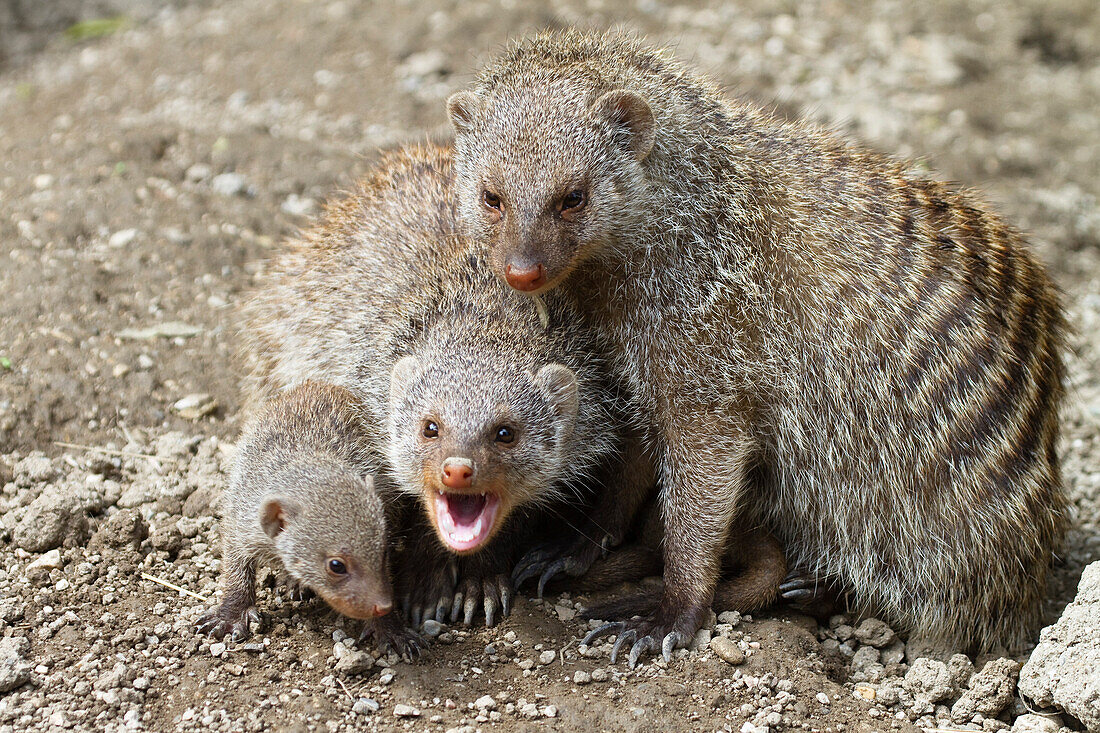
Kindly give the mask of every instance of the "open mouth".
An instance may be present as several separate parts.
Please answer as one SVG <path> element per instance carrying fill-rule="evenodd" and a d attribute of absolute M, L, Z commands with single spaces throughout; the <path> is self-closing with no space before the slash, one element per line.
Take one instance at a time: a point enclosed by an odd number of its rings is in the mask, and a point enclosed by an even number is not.
<path fill-rule="evenodd" d="M 475 549 L 485 542 L 494 527 L 500 504 L 500 498 L 494 493 L 467 494 L 438 491 L 435 497 L 435 509 L 438 529 L 443 540 L 452 549 L 458 552 L 464 552 Z"/>

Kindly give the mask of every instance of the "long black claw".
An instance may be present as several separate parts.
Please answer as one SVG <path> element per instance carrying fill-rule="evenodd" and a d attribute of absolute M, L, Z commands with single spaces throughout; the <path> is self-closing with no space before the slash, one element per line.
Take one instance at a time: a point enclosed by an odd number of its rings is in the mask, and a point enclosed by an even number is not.
<path fill-rule="evenodd" d="M 544 571 L 539 579 L 537 591 L 537 596 L 540 600 L 543 598 L 545 586 L 556 576 L 564 571 L 568 561 L 564 558 L 560 558 L 549 565 Z"/>
<path fill-rule="evenodd" d="M 612 649 L 611 658 L 611 663 L 615 665 L 620 649 L 627 643 L 637 641 L 637 632 L 633 629 L 628 629 L 620 633 Z"/>
<path fill-rule="evenodd" d="M 635 668 L 641 655 L 656 650 L 658 646 L 657 641 L 652 636 L 646 635 L 634 643 L 631 648 L 628 658 L 628 664 L 631 669 Z M 613 653 L 612 660 L 613 664 L 615 660 Z M 628 632 L 632 634 L 635 632 Z"/>
<path fill-rule="evenodd" d="M 463 623 L 468 626 L 472 624 L 479 603 L 479 599 L 474 595 L 468 595 L 464 605 L 464 616 Z"/>
<path fill-rule="evenodd" d="M 411 626 L 415 628 L 419 627 L 421 625 L 422 617 L 422 607 L 418 604 L 411 610 L 410 618 Z"/>
<path fill-rule="evenodd" d="M 625 623 L 621 622 L 611 622 L 604 624 L 589 632 L 584 638 L 581 643 L 587 646 L 594 640 L 609 635 L 619 633 L 625 627 Z"/>
<path fill-rule="evenodd" d="M 814 588 L 815 583 L 809 579 L 802 577 L 798 578 L 792 579 L 788 578 L 781 583 L 779 587 L 780 592 L 787 592 L 795 590 Z"/>
<path fill-rule="evenodd" d="M 678 632 L 674 631 L 669 633 L 664 637 L 661 648 L 663 657 L 666 662 L 671 662 L 671 655 L 673 650 L 683 645 L 683 635 Z"/>
<path fill-rule="evenodd" d="M 450 610 L 452 601 L 449 597 L 447 598 L 441 598 L 437 603 L 433 619 L 441 623 L 446 622 L 446 613 Z"/>
<path fill-rule="evenodd" d="M 800 602 L 809 601 L 815 598 L 817 594 L 813 591 L 809 589 L 793 589 L 785 592 L 780 592 L 780 597 L 789 602 L 797 603 Z"/>
<path fill-rule="evenodd" d="M 509 587 L 505 586 L 500 588 L 500 592 L 502 615 L 504 617 L 510 616 L 512 608 L 513 596 L 513 590 Z"/>
<path fill-rule="evenodd" d="M 539 575 L 542 568 L 542 564 L 532 564 L 527 565 L 521 572 L 519 565 L 513 572 L 512 577 L 514 587 L 519 588 L 528 580 Z"/>

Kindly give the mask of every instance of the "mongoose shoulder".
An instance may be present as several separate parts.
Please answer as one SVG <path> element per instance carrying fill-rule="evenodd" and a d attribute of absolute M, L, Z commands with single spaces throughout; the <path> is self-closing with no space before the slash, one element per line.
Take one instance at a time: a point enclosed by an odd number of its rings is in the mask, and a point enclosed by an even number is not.
<path fill-rule="evenodd" d="M 1064 318 L 1056 289 L 1022 237 L 970 194 L 915 174 L 914 168 L 860 148 L 810 124 L 782 121 L 747 103 L 730 101 L 700 75 L 632 37 L 564 32 L 529 36 L 488 64 L 471 91 L 456 93 L 447 103 L 455 131 L 455 183 L 461 222 L 467 235 L 488 247 L 493 270 L 517 290 L 540 296 L 563 290 L 585 301 L 613 347 L 613 365 L 639 396 L 659 465 L 666 530 L 663 598 L 655 614 L 618 630 L 636 635 L 642 651 L 685 645 L 698 627 L 715 585 L 724 540 L 733 515 L 757 516 L 781 538 L 796 567 L 849 590 L 857 603 L 904 627 L 966 646 L 1014 645 L 1035 628 L 1050 563 L 1064 533 L 1066 510 L 1055 446 L 1063 387 Z"/>
<path fill-rule="evenodd" d="M 199 630 L 219 638 L 229 635 L 236 640 L 248 637 L 250 623 L 259 621 L 254 588 L 257 563 L 281 565 L 293 582 L 316 593 L 336 611 L 355 618 L 368 619 L 383 645 L 389 644 L 403 651 L 416 650 L 417 642 L 389 612 L 393 606 L 393 591 L 388 563 L 386 514 L 372 479 L 379 466 L 362 439 L 363 406 L 348 390 L 315 382 L 304 382 L 274 398 L 252 416 L 241 437 L 228 488 L 222 498 L 222 603 L 199 621 Z"/>
<path fill-rule="evenodd" d="M 642 468 L 618 472 L 624 441 L 622 401 L 601 356 L 606 349 L 583 324 L 583 314 L 570 294 L 553 294 L 540 303 L 511 291 L 492 274 L 479 251 L 457 233 L 453 202 L 450 149 L 425 145 L 388 154 L 353 194 L 330 207 L 320 221 L 274 261 L 247 311 L 245 335 L 251 401 L 258 404 L 305 379 L 323 380 L 350 389 L 365 404 L 365 439 L 384 457 L 384 469 L 401 491 L 418 499 L 440 542 L 452 553 L 465 556 L 460 567 L 486 566 L 471 555 L 500 557 L 493 572 L 506 596 L 511 561 L 507 552 L 483 553 L 516 509 L 544 504 L 587 488 L 595 474 L 628 475 L 644 492 L 653 482 L 652 471 L 640 448 L 630 456 Z M 453 607 L 468 607 L 470 588 Z M 421 598 L 412 605 L 436 605 L 432 598 Z"/>

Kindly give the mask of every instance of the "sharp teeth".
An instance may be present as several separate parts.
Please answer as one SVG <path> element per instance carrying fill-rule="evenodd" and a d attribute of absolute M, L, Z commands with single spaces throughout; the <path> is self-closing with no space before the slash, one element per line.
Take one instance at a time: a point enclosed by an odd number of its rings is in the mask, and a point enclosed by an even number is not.
<path fill-rule="evenodd" d="M 440 497 L 444 496 L 444 493 L 441 489 L 440 491 L 439 489 L 438 494 Z"/>
<path fill-rule="evenodd" d="M 487 495 L 486 492 L 482 492 L 480 495 L 483 499 L 486 498 Z"/>
<path fill-rule="evenodd" d="M 478 536 L 481 534 L 483 526 L 483 521 L 481 516 L 479 516 L 476 522 L 470 535 L 471 538 Z"/>

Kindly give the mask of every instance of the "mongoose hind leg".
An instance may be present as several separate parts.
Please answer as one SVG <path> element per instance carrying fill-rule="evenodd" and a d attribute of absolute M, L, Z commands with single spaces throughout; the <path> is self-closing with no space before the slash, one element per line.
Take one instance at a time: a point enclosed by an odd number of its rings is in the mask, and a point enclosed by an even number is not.
<path fill-rule="evenodd" d="M 779 598 L 800 612 L 822 620 L 845 610 L 847 606 L 847 596 L 834 581 L 811 574 L 796 568 L 785 577 L 779 587 Z"/>
<path fill-rule="evenodd" d="M 738 567 L 736 573 L 720 581 L 715 591 L 712 607 L 716 612 L 733 611 L 748 613 L 766 608 L 774 604 L 780 596 L 782 585 L 787 576 L 787 562 L 783 547 L 775 537 L 766 531 L 757 529 L 734 533 L 727 544 L 727 561 L 731 561 Z"/>
<path fill-rule="evenodd" d="M 358 640 L 362 642 L 373 638 L 379 650 L 384 654 L 396 654 L 409 662 L 417 660 L 428 647 L 427 641 L 419 634 L 405 625 L 396 614 L 391 613 L 366 622 Z"/>

